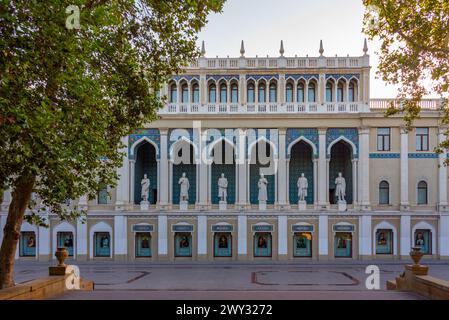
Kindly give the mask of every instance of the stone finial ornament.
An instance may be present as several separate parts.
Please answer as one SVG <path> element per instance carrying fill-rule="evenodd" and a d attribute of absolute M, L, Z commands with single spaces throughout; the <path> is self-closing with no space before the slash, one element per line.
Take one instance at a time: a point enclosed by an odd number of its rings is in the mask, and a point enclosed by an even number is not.
<path fill-rule="evenodd" d="M 279 51 L 282 58 L 283 56 L 285 51 L 284 50 L 283 40 L 282 39 L 280 45 L 280 49 Z"/>
<path fill-rule="evenodd" d="M 242 39 L 241 44 L 240 52 L 242 58 L 243 56 L 244 58 L 245 50 L 244 45 L 244 41 Z"/>
<path fill-rule="evenodd" d="M 367 55 L 368 49 L 367 43 L 367 39 L 365 37 L 364 41 L 364 45 L 363 49 L 364 55 Z"/>
<path fill-rule="evenodd" d="M 202 43 L 201 54 L 202 57 L 204 57 L 206 52 L 205 49 L 205 43 L 203 39 Z"/>
<path fill-rule="evenodd" d="M 320 49 L 319 50 L 320 56 L 323 56 L 324 50 L 323 46 L 323 42 L 324 41 L 320 40 Z"/>

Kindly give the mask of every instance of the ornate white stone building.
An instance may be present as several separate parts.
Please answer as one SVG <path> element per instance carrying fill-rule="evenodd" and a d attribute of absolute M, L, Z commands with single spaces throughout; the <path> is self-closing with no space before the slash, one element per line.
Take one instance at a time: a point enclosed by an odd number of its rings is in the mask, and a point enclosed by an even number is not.
<path fill-rule="evenodd" d="M 136 260 L 149 261 L 200 260 L 287 260 L 291 261 L 349 259 L 397 259 L 408 256 L 411 246 L 420 246 L 427 256 L 437 259 L 449 258 L 448 172 L 446 166 L 440 166 L 448 153 L 436 154 L 433 149 L 445 138 L 439 121 L 438 100 L 422 100 L 422 117 L 414 123 L 415 128 L 407 133 L 400 117 L 383 117 L 389 101 L 370 98 L 370 67 L 366 44 L 362 57 L 325 57 L 322 44 L 319 57 L 284 57 L 282 44 L 279 57 L 245 57 L 243 42 L 238 58 L 206 58 L 204 54 L 181 75 L 176 75 L 160 90 L 169 102 L 159 111 L 160 119 L 124 138 L 128 154 L 119 170 L 120 179 L 115 189 L 100 190 L 95 201 L 78 200 L 71 203 L 88 209 L 88 222 L 61 222 L 49 213 L 50 229 L 23 224 L 17 259 L 49 260 L 58 246 L 66 246 L 74 260 Z M 11 194 L 5 192 L 0 214 L 1 238 Z M 341 172 L 344 181 L 344 202 L 336 199 L 336 179 Z M 226 201 L 217 183 L 223 172 L 226 179 Z M 150 182 L 142 193 L 141 183 L 145 173 Z M 297 182 L 303 172 L 308 184 Z M 180 180 L 184 172 L 188 182 Z M 264 190 L 258 189 L 262 180 Z M 304 193 L 304 202 L 298 199 Z"/>

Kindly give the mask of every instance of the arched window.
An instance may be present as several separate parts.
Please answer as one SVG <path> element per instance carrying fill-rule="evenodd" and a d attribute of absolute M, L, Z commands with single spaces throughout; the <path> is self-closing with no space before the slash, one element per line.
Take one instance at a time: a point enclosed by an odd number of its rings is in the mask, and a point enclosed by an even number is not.
<path fill-rule="evenodd" d="M 351 81 L 349 85 L 348 94 L 348 101 L 350 102 L 354 102 L 355 100 L 355 85 L 353 81 Z"/>
<path fill-rule="evenodd" d="M 386 181 L 381 181 L 379 185 L 379 204 L 389 204 L 389 183 Z"/>
<path fill-rule="evenodd" d="M 215 84 L 211 84 L 209 87 L 209 102 L 212 103 L 216 103 L 216 88 Z"/>
<path fill-rule="evenodd" d="M 199 103 L 199 85 L 196 83 L 194 83 L 192 88 L 193 90 L 192 99 L 193 103 Z"/>
<path fill-rule="evenodd" d="M 189 101 L 188 89 L 188 85 L 187 84 L 183 84 L 181 88 L 182 90 L 182 101 L 180 102 L 184 103 L 188 103 Z"/>
<path fill-rule="evenodd" d="M 300 82 L 297 86 L 297 102 L 305 102 L 304 99 L 304 83 Z M 309 100 L 310 102 L 310 98 L 309 96 Z"/>
<path fill-rule="evenodd" d="M 276 83 L 271 83 L 269 87 L 269 101 L 270 103 L 278 101 L 277 100 L 277 87 Z"/>
<path fill-rule="evenodd" d="M 316 93 L 315 87 L 315 83 L 310 83 L 308 87 L 308 102 L 316 102 L 316 97 L 315 93 Z"/>
<path fill-rule="evenodd" d="M 220 86 L 220 102 L 222 103 L 226 103 L 227 101 L 227 85 L 224 83 L 223 82 Z"/>
<path fill-rule="evenodd" d="M 337 102 L 343 102 L 344 100 L 344 96 L 343 83 L 341 82 L 339 82 L 337 86 Z"/>
<path fill-rule="evenodd" d="M 326 85 L 326 102 L 332 102 L 333 100 L 333 94 L 332 90 L 333 92 L 332 84 L 329 82 L 327 82 Z"/>
<path fill-rule="evenodd" d="M 418 197 L 417 202 L 419 205 L 424 204 L 428 204 L 428 195 L 427 190 L 428 192 L 427 183 L 424 181 L 420 181 L 418 184 Z"/>
<path fill-rule="evenodd" d="M 238 87 L 236 83 L 233 83 L 231 86 L 231 103 L 237 103 L 238 101 Z"/>
<path fill-rule="evenodd" d="M 177 88 L 176 84 L 172 84 L 170 87 L 170 102 L 173 103 L 177 103 Z"/>
<path fill-rule="evenodd" d="M 293 102 L 293 85 L 291 83 L 287 83 L 286 88 L 286 102 L 289 103 Z"/>
<path fill-rule="evenodd" d="M 259 103 L 264 102 L 265 102 L 265 83 L 260 83 L 258 87 L 258 101 Z"/>
<path fill-rule="evenodd" d="M 255 101 L 255 92 L 254 84 L 250 83 L 247 88 L 247 102 L 250 103 L 254 103 Z"/>

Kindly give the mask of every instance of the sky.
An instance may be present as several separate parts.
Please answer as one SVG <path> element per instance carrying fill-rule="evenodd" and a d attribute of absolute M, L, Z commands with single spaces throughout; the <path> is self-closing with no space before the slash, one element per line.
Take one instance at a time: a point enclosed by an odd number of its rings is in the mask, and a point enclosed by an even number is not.
<path fill-rule="evenodd" d="M 221 14 L 211 14 L 208 18 L 209 22 L 199 35 L 198 46 L 204 39 L 206 50 L 206 57 L 236 57 L 240 56 L 240 41 L 244 40 L 246 57 L 265 56 L 275 57 L 279 56 L 280 40 L 284 42 L 285 56 L 319 56 L 319 42 L 323 39 L 324 55 L 329 57 L 340 56 L 363 56 L 363 42 L 366 37 L 362 32 L 362 23 L 364 11 L 364 7 L 361 0 L 227 0 Z M 396 89 L 376 77 L 378 59 L 376 53 L 381 45 L 379 41 L 368 41 L 371 68 L 371 98 L 391 98 L 396 96 Z"/>

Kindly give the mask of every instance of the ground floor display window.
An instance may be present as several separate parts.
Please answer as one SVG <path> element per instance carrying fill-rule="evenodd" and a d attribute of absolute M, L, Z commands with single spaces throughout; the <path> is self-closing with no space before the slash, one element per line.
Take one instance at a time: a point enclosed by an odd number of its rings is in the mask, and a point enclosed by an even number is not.
<path fill-rule="evenodd" d="M 294 257 L 312 257 L 312 233 L 308 232 L 297 232 L 296 234 L 295 232 L 293 239 L 294 239 L 293 244 L 294 245 L 293 249 L 293 253 Z"/>
<path fill-rule="evenodd" d="M 97 257 L 110 257 L 111 255 L 111 241 L 109 232 L 96 232 L 94 235 L 94 256 Z"/>
<path fill-rule="evenodd" d="M 226 232 L 228 233 L 215 233 L 214 238 L 214 256 L 217 257 L 232 257 L 232 238 L 231 233 Z"/>
<path fill-rule="evenodd" d="M 175 257 L 192 257 L 192 235 L 189 231 L 189 233 L 175 233 Z"/>
<path fill-rule="evenodd" d="M 73 233 L 71 232 L 58 232 L 57 235 L 57 243 L 58 247 L 64 247 L 67 249 L 69 258 L 70 257 L 73 257 L 74 253 L 74 246 Z"/>
<path fill-rule="evenodd" d="M 35 257 L 36 255 L 36 239 L 35 232 L 21 232 L 20 239 L 19 248 L 19 252 L 21 257 Z"/>
<path fill-rule="evenodd" d="M 393 231 L 390 229 L 378 229 L 376 232 L 376 254 L 393 254 Z"/>
<path fill-rule="evenodd" d="M 271 233 L 264 233 L 256 232 L 254 236 L 254 256 L 257 257 L 271 257 L 272 255 L 272 242 L 271 244 L 272 237 Z"/>
<path fill-rule="evenodd" d="M 352 257 L 352 233 L 342 232 L 336 232 L 335 234 L 334 245 L 334 249 L 335 257 L 339 258 L 340 257 Z"/>
<path fill-rule="evenodd" d="M 414 238 L 414 246 L 419 247 L 424 254 L 428 254 L 428 255 L 432 253 L 431 248 L 431 240 L 432 238 L 431 231 L 426 229 L 419 229 L 415 231 Z"/>
<path fill-rule="evenodd" d="M 135 235 L 135 239 L 136 257 L 151 257 L 151 234 L 148 232 L 136 232 Z"/>

